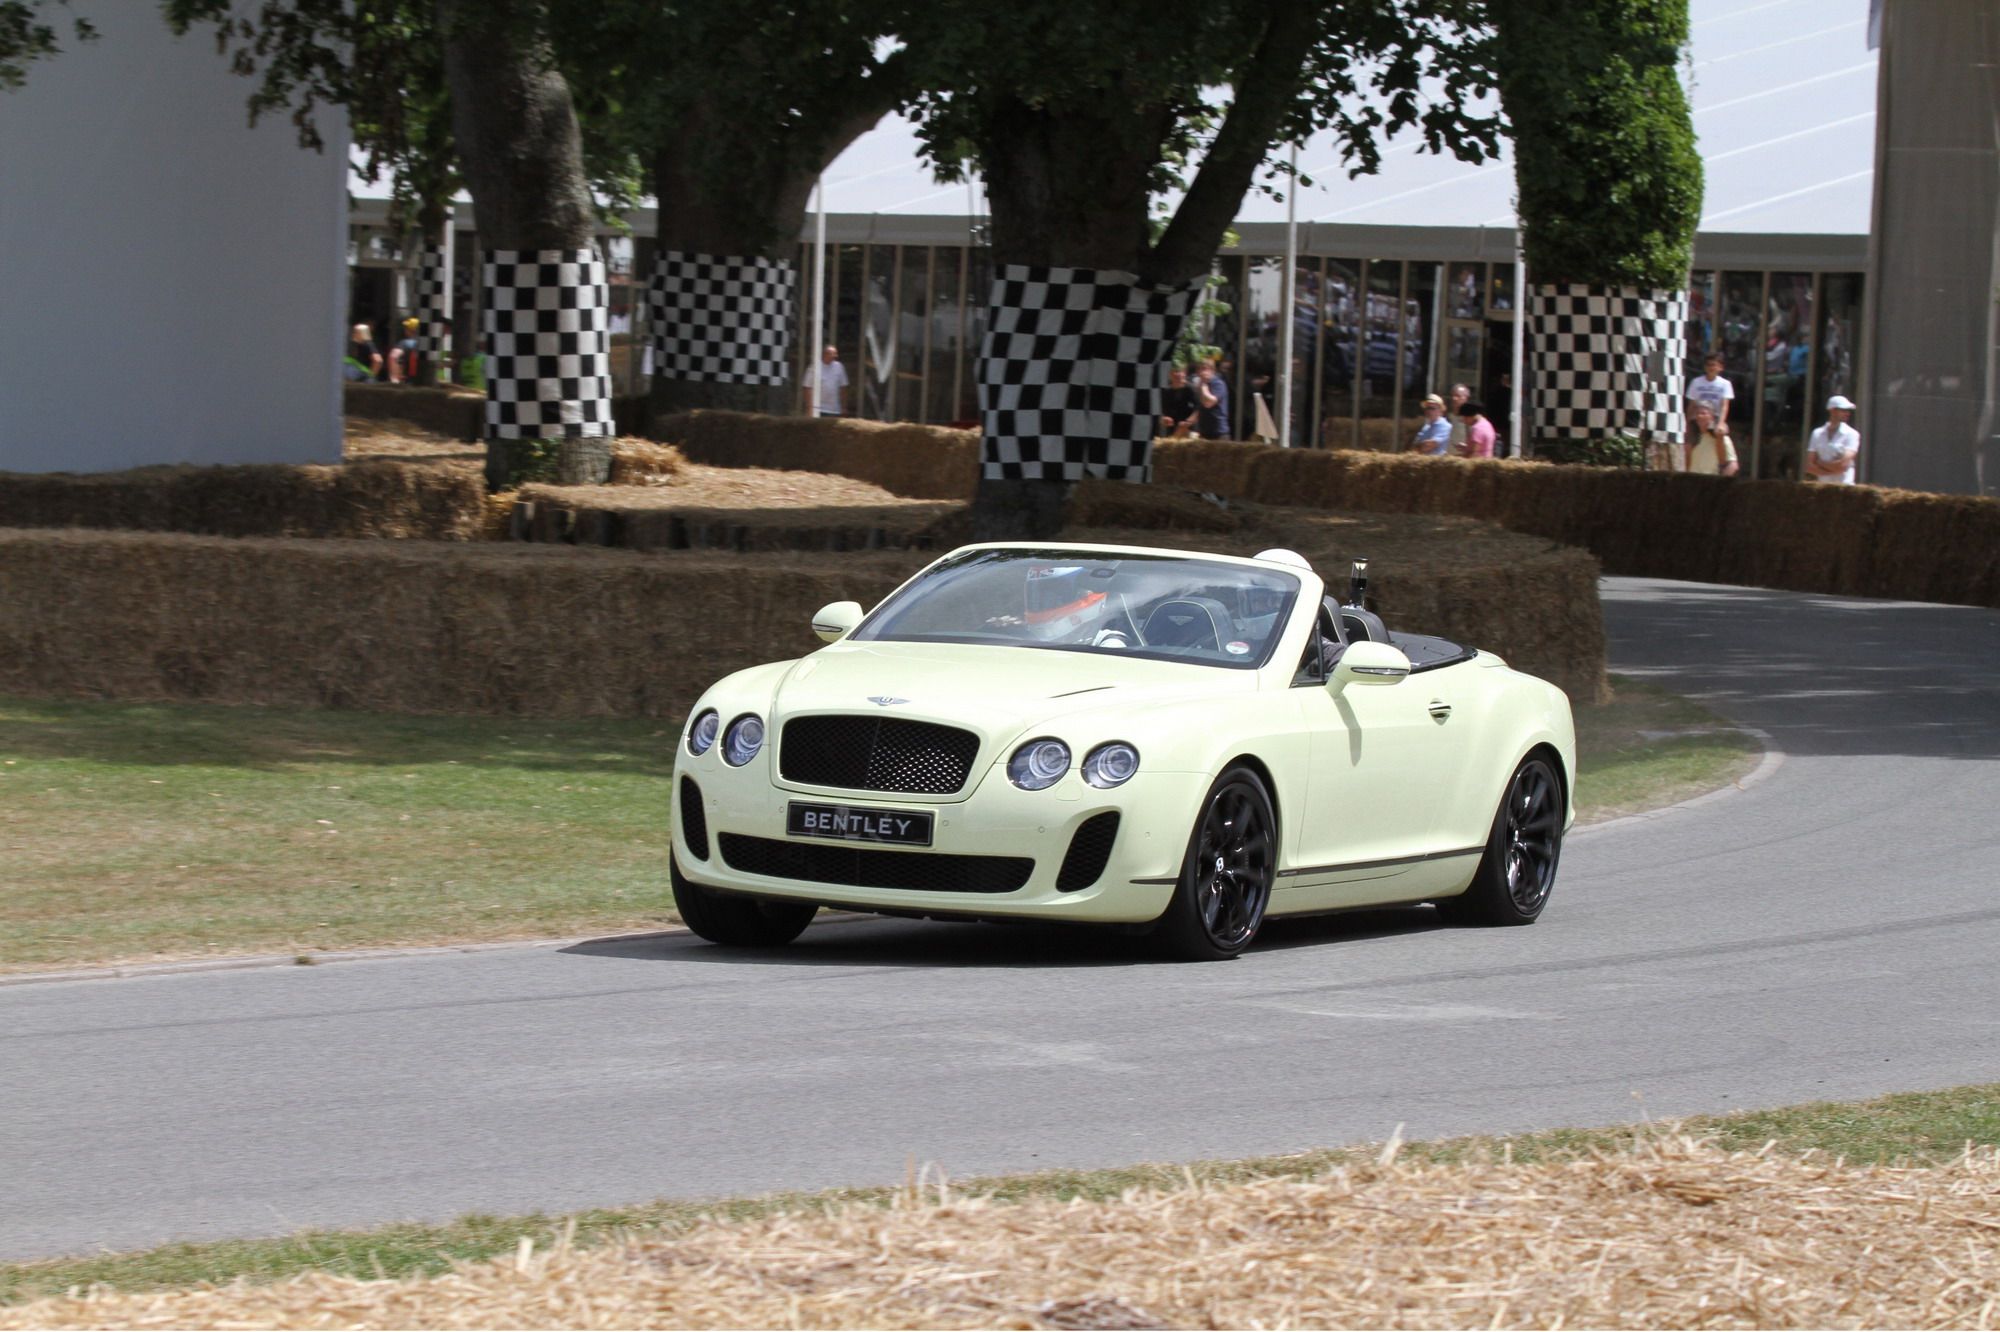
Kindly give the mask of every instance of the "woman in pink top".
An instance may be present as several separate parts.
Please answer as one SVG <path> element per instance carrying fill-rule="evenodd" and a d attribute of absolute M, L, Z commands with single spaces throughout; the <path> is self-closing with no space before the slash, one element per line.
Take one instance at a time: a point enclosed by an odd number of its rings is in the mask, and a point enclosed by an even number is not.
<path fill-rule="evenodd" d="M 1483 404 L 1477 401 L 1468 401 L 1459 408 L 1458 413 L 1466 428 L 1465 439 L 1461 456 L 1490 459 L 1494 457 L 1497 432 L 1494 426 L 1485 418 Z"/>

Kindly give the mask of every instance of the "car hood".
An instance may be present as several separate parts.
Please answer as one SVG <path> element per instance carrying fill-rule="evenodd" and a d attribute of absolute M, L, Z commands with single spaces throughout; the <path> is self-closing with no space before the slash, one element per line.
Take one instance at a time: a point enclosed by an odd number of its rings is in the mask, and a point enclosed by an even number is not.
<path fill-rule="evenodd" d="M 841 642 L 801 660 L 781 679 L 773 705 L 773 718 L 827 712 L 877 713 L 947 722 L 981 731 L 989 740 L 1004 741 L 1024 727 L 1082 710 L 1153 703 L 1191 696 L 1256 691 L 1257 672 L 1088 652 L 958 644 Z"/>

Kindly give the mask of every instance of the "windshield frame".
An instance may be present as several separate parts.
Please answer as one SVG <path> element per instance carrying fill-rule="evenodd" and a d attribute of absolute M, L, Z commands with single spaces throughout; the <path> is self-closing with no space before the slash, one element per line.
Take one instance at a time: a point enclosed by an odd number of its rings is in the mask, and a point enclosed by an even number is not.
<path fill-rule="evenodd" d="M 973 547 L 954 551 L 920 571 L 871 610 L 842 641 L 887 644 L 902 643 L 1005 648 L 1080 653 L 1093 656 L 1251 672 L 1260 671 L 1271 663 L 1297 614 L 1305 582 L 1297 571 L 1279 566 L 1191 552 L 1112 547 L 1006 546 Z M 1028 642 L 1010 638 L 987 641 L 974 637 L 920 637 L 884 636 L 883 624 L 936 576 L 948 574 L 994 556 L 1003 556 L 1010 562 L 1079 563 L 1093 561 L 1172 564 L 1239 570 L 1281 583 L 1284 600 L 1260 653 L 1234 660 L 1190 656 L 1138 647 L 1111 649 L 1084 643 Z"/>

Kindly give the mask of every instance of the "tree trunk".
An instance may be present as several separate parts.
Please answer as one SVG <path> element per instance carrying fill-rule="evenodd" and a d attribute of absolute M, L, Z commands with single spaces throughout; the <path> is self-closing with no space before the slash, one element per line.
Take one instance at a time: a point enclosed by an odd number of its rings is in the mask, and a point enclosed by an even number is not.
<path fill-rule="evenodd" d="M 572 99 L 547 38 L 525 0 L 435 0 L 463 178 L 473 198 L 483 246 L 483 348 L 487 356 L 488 486 L 502 488 L 508 483 L 507 440 L 540 438 L 589 439 L 611 434 L 607 281 L 594 242 L 594 211 Z M 571 444 L 569 474 L 598 481 L 608 479 L 608 450 Z"/>
<path fill-rule="evenodd" d="M 977 369 L 982 425 L 982 467 L 972 515 L 975 540 L 1042 540 L 1057 535 L 1071 486 L 1086 475 L 1138 481 L 1150 478 L 1150 447 L 1169 359 L 1194 295 L 1192 284 L 1145 282 L 1150 253 L 1149 184 L 1171 118 L 1105 92 L 1052 108 L 1009 102 L 995 112 L 983 149 L 993 228 L 994 281 Z"/>
<path fill-rule="evenodd" d="M 1118 87 L 1098 88 L 1045 107 L 1005 100 L 994 111 L 980 143 L 992 216 L 995 283 L 978 373 L 982 420 L 982 476 L 974 510 L 974 529 L 990 538 L 1041 539 L 1054 534 L 1069 486 L 1083 474 L 1142 481 L 1150 478 L 1150 440 L 1173 347 L 1205 273 L 1296 95 L 1315 29 L 1309 0 L 1270 0 L 1257 46 L 1235 80 L 1235 97 L 1190 187 L 1157 243 L 1150 240 L 1150 187 L 1176 114 L 1171 109 L 1138 105 Z M 1097 303 L 1076 367 L 1061 365 L 1066 348 L 1037 366 L 1007 329 L 1048 331 L 1055 316 L 1009 304 L 1049 299 L 1036 285 L 1074 283 L 1087 275 L 1097 281 Z M 1080 385 L 1069 401 L 1053 405 L 1036 381 Z M 1047 465 L 1057 451 L 1063 465 Z"/>
<path fill-rule="evenodd" d="M 887 99 L 873 91 L 849 116 L 825 126 L 799 131 L 777 151 L 743 152 L 724 178 L 702 168 L 729 137 L 762 133 L 694 100 L 654 153 L 659 258 L 650 284 L 649 309 L 655 358 L 648 408 L 654 417 L 703 408 L 787 415 L 803 407 L 802 388 L 794 385 L 791 334 L 801 298 L 810 299 L 796 270 L 797 251 L 813 189 L 822 171 L 886 112 Z M 730 309 L 718 311 L 699 299 L 678 297 L 688 281 L 725 284 Z M 774 326 L 754 328 L 741 317 L 766 303 L 784 307 Z"/>

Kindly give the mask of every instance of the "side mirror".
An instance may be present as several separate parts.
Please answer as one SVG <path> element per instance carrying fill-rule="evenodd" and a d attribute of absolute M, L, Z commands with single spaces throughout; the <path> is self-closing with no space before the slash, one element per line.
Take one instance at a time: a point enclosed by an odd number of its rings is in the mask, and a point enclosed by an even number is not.
<path fill-rule="evenodd" d="M 1351 643 L 1336 663 L 1329 685 L 1336 690 L 1349 685 L 1394 685 L 1411 674 L 1411 663 L 1405 654 L 1390 644 L 1370 641 Z"/>
<path fill-rule="evenodd" d="M 840 601 L 823 607 L 812 616 L 812 629 L 821 639 L 829 643 L 837 641 L 857 626 L 864 616 L 864 610 L 859 603 L 852 601 Z"/>

